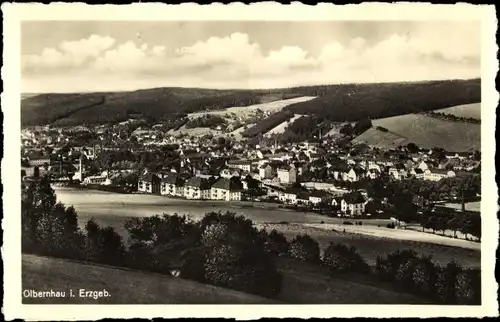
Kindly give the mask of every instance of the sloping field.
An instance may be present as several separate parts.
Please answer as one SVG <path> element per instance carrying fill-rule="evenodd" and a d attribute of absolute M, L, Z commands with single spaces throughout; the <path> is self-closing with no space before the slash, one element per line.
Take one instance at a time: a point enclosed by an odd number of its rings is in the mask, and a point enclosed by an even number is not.
<path fill-rule="evenodd" d="M 71 288 L 75 297 L 69 298 L 23 299 L 23 304 L 272 304 L 278 302 L 271 300 L 240 292 L 163 275 L 90 264 L 24 254 L 22 258 L 22 288 L 37 290 L 59 290 L 68 292 Z M 111 296 L 95 300 L 91 298 L 82 298 L 78 296 L 80 288 L 98 291 L 106 289 Z"/>
<path fill-rule="evenodd" d="M 265 135 L 268 136 L 276 134 L 280 134 L 284 133 L 289 124 L 293 123 L 295 121 L 303 116 L 304 115 L 301 115 L 295 114 L 294 117 L 293 117 L 287 121 L 281 123 L 272 129 L 268 131 Z"/>
<path fill-rule="evenodd" d="M 268 112 L 273 113 L 281 111 L 285 107 L 292 104 L 304 102 L 317 98 L 314 96 L 303 96 L 289 99 L 281 100 L 265 103 L 246 106 L 232 107 L 223 110 L 202 112 L 196 113 L 192 113 L 188 114 L 188 117 L 193 118 L 208 114 L 217 115 L 225 117 L 229 117 L 233 113 L 238 117 L 247 117 L 255 112 L 259 109 L 264 112 Z"/>
<path fill-rule="evenodd" d="M 407 144 L 411 142 L 406 138 L 402 136 L 392 132 L 384 132 L 372 127 L 351 141 L 355 144 L 364 143 L 371 147 L 375 147 L 383 149 L 393 149 L 399 146 Z"/>
<path fill-rule="evenodd" d="M 462 122 L 449 121 L 435 118 L 419 114 L 409 114 L 405 115 L 372 120 L 372 124 L 383 127 L 390 131 L 408 139 L 409 142 L 412 142 L 423 148 L 430 149 L 434 147 L 438 147 L 453 152 L 463 152 L 468 151 L 481 150 L 481 125 Z"/>
<path fill-rule="evenodd" d="M 475 103 L 471 104 L 459 105 L 447 108 L 436 110 L 435 112 L 445 113 L 446 114 L 450 114 L 459 117 L 472 118 L 477 119 L 481 119 L 481 103 Z"/>

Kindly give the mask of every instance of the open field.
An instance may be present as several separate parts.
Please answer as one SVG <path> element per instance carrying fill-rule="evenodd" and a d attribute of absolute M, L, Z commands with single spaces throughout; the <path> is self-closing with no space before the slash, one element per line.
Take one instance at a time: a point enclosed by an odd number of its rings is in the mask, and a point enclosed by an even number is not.
<path fill-rule="evenodd" d="M 209 114 L 227 117 L 231 116 L 232 112 L 237 117 L 245 118 L 255 113 L 259 109 L 265 112 L 275 113 L 281 111 L 285 107 L 292 104 L 309 101 L 317 97 L 313 96 L 302 96 L 304 97 L 299 97 L 288 99 L 273 101 L 265 103 L 258 104 L 246 106 L 230 107 L 223 110 L 191 113 L 187 115 L 190 118 L 194 118 L 205 115 Z"/>
<path fill-rule="evenodd" d="M 481 201 L 475 201 L 473 202 L 469 202 L 465 203 L 465 210 L 470 211 L 476 211 L 480 212 L 481 206 Z M 461 209 L 462 205 L 459 203 L 445 203 L 444 206 L 455 209 Z"/>
<path fill-rule="evenodd" d="M 303 116 L 304 115 L 301 115 L 295 114 L 292 118 L 287 121 L 285 121 L 281 123 L 264 134 L 267 136 L 268 136 L 276 134 L 280 134 L 284 133 L 289 124 L 293 123 L 295 121 Z"/>
<path fill-rule="evenodd" d="M 22 259 L 22 289 L 65 291 L 68 295 L 71 288 L 75 297 L 69 298 L 23 299 L 23 304 L 159 304 L 271 304 L 279 302 L 232 290 L 199 283 L 192 281 L 159 274 L 150 273 L 92 264 L 84 264 L 80 262 L 23 254 Z M 112 296 L 95 300 L 91 298 L 80 298 L 77 293 L 80 288 L 97 291 L 106 289 Z"/>
<path fill-rule="evenodd" d="M 396 134 L 408 139 L 408 141 L 402 141 L 404 145 L 407 142 L 412 142 L 423 148 L 430 149 L 434 147 L 439 147 L 452 152 L 463 152 L 468 151 L 481 150 L 481 125 L 462 122 L 458 122 L 443 120 L 420 114 L 408 114 L 404 115 L 372 120 L 372 123 L 376 126 L 381 126 Z"/>
<path fill-rule="evenodd" d="M 406 145 L 411 142 L 406 138 L 398 134 L 389 131 L 387 132 L 381 131 L 375 128 L 376 127 L 372 127 L 351 141 L 355 144 L 364 143 L 371 147 L 376 147 L 382 149 L 392 149 L 402 146 Z"/>
<path fill-rule="evenodd" d="M 454 116 L 461 117 L 479 119 L 481 119 L 481 103 L 475 103 L 471 104 L 459 105 L 442 109 L 437 110 L 434 112 L 437 112 L 454 115 Z"/>
<path fill-rule="evenodd" d="M 252 208 L 252 203 L 243 202 L 235 203 L 173 199 L 160 196 L 135 194 L 131 195 L 110 193 L 99 191 L 56 188 L 57 200 L 69 206 L 73 204 L 78 214 L 79 226 L 83 229 L 88 220 L 92 218 L 100 225 L 113 227 L 126 243 L 129 235 L 123 226 L 127 220 L 133 217 L 145 217 L 163 213 L 187 215 L 194 220 L 202 218 L 205 213 L 212 211 L 232 211 L 251 219 L 259 228 L 276 229 L 284 233 L 287 238 L 292 239 L 298 234 L 307 233 L 317 240 L 324 247 L 331 241 L 341 242 L 356 246 L 364 257 L 373 264 L 377 256 L 404 248 L 414 248 L 417 252 L 433 256 L 438 262 L 445 263 L 454 258 L 466 266 L 478 267 L 480 263 L 480 252 L 477 248 L 481 244 L 473 243 L 474 249 L 463 248 L 464 242 L 421 232 L 412 232 L 419 237 L 418 241 L 402 240 L 408 236 L 404 235 L 397 238 L 387 238 L 391 232 L 385 226 L 389 220 L 379 219 L 363 220 L 363 226 L 347 226 L 341 225 L 345 219 L 328 217 L 317 214 L 283 210 L 277 208 L 276 204 L 263 205 L 256 202 Z M 317 228 L 326 225 L 339 225 L 337 231 Z M 436 244 L 442 238 L 446 238 L 454 247 Z M 368 229 L 376 229 L 376 235 L 360 234 Z M 347 229 L 358 229 L 357 233 L 348 233 Z M 346 228 L 346 233 L 342 232 Z"/>

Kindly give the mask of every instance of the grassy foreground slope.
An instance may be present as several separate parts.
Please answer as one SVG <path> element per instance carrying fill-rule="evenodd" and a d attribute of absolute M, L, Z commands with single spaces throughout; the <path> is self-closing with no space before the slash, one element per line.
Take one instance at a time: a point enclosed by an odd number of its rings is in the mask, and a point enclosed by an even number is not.
<path fill-rule="evenodd" d="M 37 290 L 57 290 L 69 292 L 71 288 L 76 297 L 70 299 L 23 299 L 24 304 L 125 304 L 272 304 L 277 302 L 275 301 L 236 291 L 163 275 L 90 264 L 86 264 L 66 260 L 23 254 L 22 259 L 22 290 L 30 289 Z M 96 300 L 87 298 L 79 298 L 77 294 L 80 288 L 99 291 L 105 289 L 110 293 L 110 297 Z"/>

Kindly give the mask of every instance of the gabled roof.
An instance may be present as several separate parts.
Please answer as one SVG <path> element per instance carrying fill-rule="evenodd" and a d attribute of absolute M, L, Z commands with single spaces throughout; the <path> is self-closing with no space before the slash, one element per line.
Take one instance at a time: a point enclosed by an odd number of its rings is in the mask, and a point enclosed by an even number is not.
<path fill-rule="evenodd" d="M 186 181 L 185 186 L 195 187 L 200 189 L 202 190 L 206 190 L 210 189 L 210 182 L 206 179 L 198 177 L 193 177 Z"/>
<path fill-rule="evenodd" d="M 221 178 L 211 186 L 214 188 L 222 189 L 232 191 L 239 191 L 242 189 L 240 180 L 233 180 L 225 178 Z"/>
<path fill-rule="evenodd" d="M 353 193 L 349 193 L 343 196 L 343 199 L 349 204 L 358 204 L 363 203 L 365 202 L 365 198 L 358 192 L 351 192 Z"/>
<path fill-rule="evenodd" d="M 166 176 L 161 179 L 162 182 L 170 184 L 178 185 L 182 185 L 184 184 L 184 180 L 183 180 L 175 173 L 168 173 Z"/>
<path fill-rule="evenodd" d="M 326 191 L 320 190 L 313 190 L 310 194 L 311 197 L 317 197 L 319 198 L 328 197 L 332 195 Z"/>
<path fill-rule="evenodd" d="M 152 173 L 146 173 L 140 177 L 140 180 L 143 181 L 152 182 L 154 180 L 159 180 L 159 178 L 156 174 Z"/>

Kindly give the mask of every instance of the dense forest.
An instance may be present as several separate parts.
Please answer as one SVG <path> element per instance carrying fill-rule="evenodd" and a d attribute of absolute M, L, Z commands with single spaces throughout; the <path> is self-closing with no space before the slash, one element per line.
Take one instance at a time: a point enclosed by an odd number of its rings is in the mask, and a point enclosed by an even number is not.
<path fill-rule="evenodd" d="M 267 118 L 263 119 L 254 126 L 242 132 L 242 135 L 246 137 L 253 137 L 267 132 L 277 126 L 283 122 L 287 121 L 295 115 L 291 112 L 286 110 L 273 114 Z"/>
<path fill-rule="evenodd" d="M 159 88 L 126 92 L 69 94 L 41 94 L 21 99 L 21 111 L 22 125 L 43 125 L 56 122 L 61 125 L 114 123 L 126 120 L 132 115 L 140 116 L 152 123 L 170 120 L 178 114 L 221 109 L 234 106 L 244 106 L 299 96 L 319 96 L 315 99 L 290 105 L 284 109 L 294 114 L 319 115 L 330 121 L 356 121 L 366 118 L 378 118 L 433 110 L 461 104 L 475 103 L 480 101 L 480 79 L 460 80 L 402 83 L 360 84 L 347 84 L 312 86 L 262 90 L 222 90 L 187 88 Z"/>
<path fill-rule="evenodd" d="M 433 110 L 463 104 L 481 102 L 481 88 L 480 79 L 473 80 L 438 81 L 417 83 L 395 83 L 373 84 L 338 85 L 316 88 L 316 93 L 321 95 L 317 98 L 309 101 L 293 104 L 285 108 L 297 114 L 314 114 L 321 115 L 326 119 L 339 122 L 348 121 L 357 121 L 364 118 L 374 119 Z M 314 89 L 301 89 L 305 95 L 313 95 Z"/>

